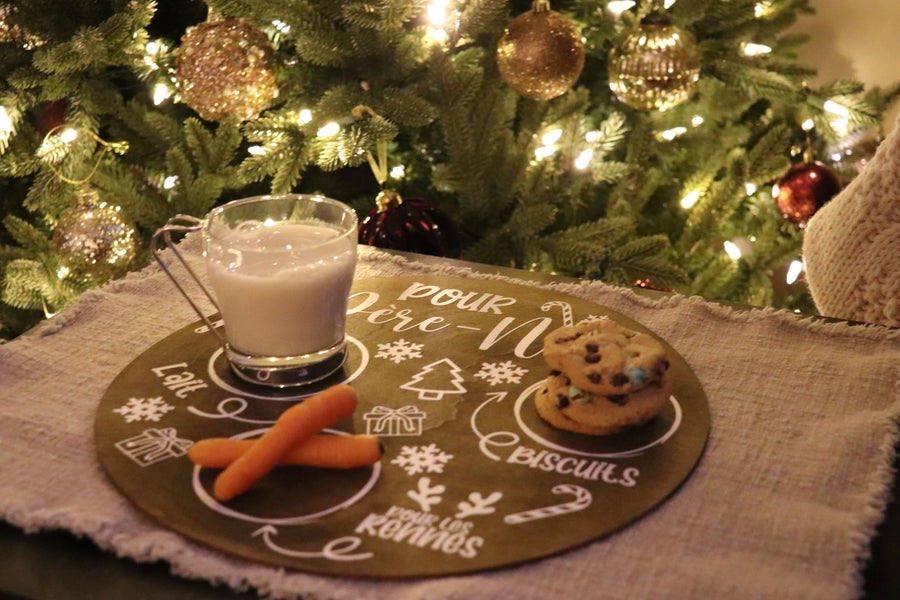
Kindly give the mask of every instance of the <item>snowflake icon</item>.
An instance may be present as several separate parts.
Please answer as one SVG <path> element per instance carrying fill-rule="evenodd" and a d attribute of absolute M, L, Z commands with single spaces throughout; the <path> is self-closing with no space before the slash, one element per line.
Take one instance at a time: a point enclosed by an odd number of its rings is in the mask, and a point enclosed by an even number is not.
<path fill-rule="evenodd" d="M 136 421 L 159 421 L 164 414 L 174 409 L 175 407 L 163 401 L 162 397 L 148 398 L 135 398 L 131 397 L 126 404 L 112 411 L 123 416 L 128 423 Z"/>
<path fill-rule="evenodd" d="M 422 357 L 421 351 L 424 344 L 409 342 L 402 338 L 394 342 L 383 344 L 378 344 L 379 351 L 374 355 L 378 358 L 384 358 L 398 364 L 403 361 L 409 359 Z"/>
<path fill-rule="evenodd" d="M 474 375 L 477 378 L 485 379 L 491 386 L 507 383 L 513 384 L 521 382 L 522 376 L 526 374 L 528 370 L 517 366 L 511 361 L 507 361 L 500 363 L 482 363 L 482 369 Z"/>
<path fill-rule="evenodd" d="M 408 475 L 415 475 L 421 473 L 443 473 L 444 466 L 455 457 L 454 456 L 440 450 L 434 443 L 423 446 L 403 446 L 400 455 L 391 461 L 391 464 L 396 464 L 405 470 Z"/>

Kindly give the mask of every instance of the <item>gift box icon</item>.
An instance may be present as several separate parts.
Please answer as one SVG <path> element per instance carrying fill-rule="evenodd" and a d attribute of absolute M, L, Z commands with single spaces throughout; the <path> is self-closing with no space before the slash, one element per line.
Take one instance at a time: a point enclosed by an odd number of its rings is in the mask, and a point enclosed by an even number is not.
<path fill-rule="evenodd" d="M 392 408 L 384 406 L 378 406 L 363 415 L 366 425 L 367 433 L 371 435 L 393 436 L 410 435 L 421 435 L 423 422 L 427 414 L 413 405 L 409 405 L 399 408 Z"/>
<path fill-rule="evenodd" d="M 190 440 L 177 438 L 177 431 L 173 428 L 164 428 L 160 429 L 152 428 L 144 431 L 139 435 L 118 442 L 114 445 L 123 453 L 141 466 L 147 466 L 166 459 L 183 456 L 194 443 Z"/>

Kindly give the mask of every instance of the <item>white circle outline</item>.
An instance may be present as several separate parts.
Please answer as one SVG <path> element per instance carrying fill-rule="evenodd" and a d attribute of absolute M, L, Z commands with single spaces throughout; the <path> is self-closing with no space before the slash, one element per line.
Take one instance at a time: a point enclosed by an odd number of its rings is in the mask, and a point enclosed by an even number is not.
<path fill-rule="evenodd" d="M 304 524 L 348 507 L 354 504 L 370 492 L 379 478 L 381 471 L 381 465 L 380 461 L 373 464 L 372 473 L 364 486 L 357 492 L 347 499 L 331 507 L 309 515 L 291 517 L 273 518 L 254 517 L 227 507 L 223 505 L 209 494 L 200 483 L 199 475 L 202 468 L 199 464 L 194 466 L 192 477 L 192 486 L 197 497 L 208 507 L 220 514 L 246 522 L 271 524 L 272 525 L 297 525 Z M 231 439 L 245 439 L 265 432 L 270 428 L 261 428 L 233 435 Z M 337 435 L 351 435 L 346 432 L 326 428 L 321 431 Z"/>
<path fill-rule="evenodd" d="M 216 374 L 214 365 L 215 361 L 225 350 L 221 347 L 217 347 L 208 360 L 207 371 L 212 382 L 221 389 L 246 397 L 257 399 L 273 401 L 294 401 L 308 397 L 318 392 L 313 392 L 291 396 L 282 396 L 274 397 L 251 393 L 228 384 Z M 369 360 L 369 354 L 367 348 L 357 338 L 347 335 L 347 341 L 355 345 L 360 351 L 362 358 L 359 367 L 340 383 L 348 383 L 354 380 L 364 371 L 368 364 Z"/>
<path fill-rule="evenodd" d="M 521 408 L 525 400 L 534 393 L 542 386 L 544 382 L 537 382 L 523 391 L 517 399 L 514 408 L 516 422 L 521 430 L 534 441 L 548 448 L 576 455 L 595 458 L 616 458 L 631 457 L 642 453 L 650 448 L 665 442 L 677 431 L 682 421 L 682 408 L 673 394 L 669 399 L 675 409 L 675 418 L 671 427 L 661 436 L 652 442 L 641 447 L 622 452 L 610 453 L 595 453 L 581 451 L 556 444 L 545 439 L 529 428 L 522 417 Z"/>

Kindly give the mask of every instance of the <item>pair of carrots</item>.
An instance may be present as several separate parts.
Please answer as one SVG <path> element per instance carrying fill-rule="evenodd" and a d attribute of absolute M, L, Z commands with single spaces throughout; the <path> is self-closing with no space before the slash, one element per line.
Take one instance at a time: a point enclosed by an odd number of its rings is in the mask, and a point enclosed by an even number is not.
<path fill-rule="evenodd" d="M 227 501 L 243 493 L 279 464 L 307 465 L 334 468 L 351 468 L 372 464 L 380 459 L 382 450 L 377 438 L 369 435 L 322 435 L 321 430 L 352 416 L 358 401 L 355 389 L 343 383 L 328 388 L 285 411 L 271 428 L 256 440 L 238 440 L 227 438 L 212 438 L 198 441 L 188 451 L 189 458 L 197 465 L 213 468 L 225 468 L 214 481 L 213 494 L 219 501 Z"/>

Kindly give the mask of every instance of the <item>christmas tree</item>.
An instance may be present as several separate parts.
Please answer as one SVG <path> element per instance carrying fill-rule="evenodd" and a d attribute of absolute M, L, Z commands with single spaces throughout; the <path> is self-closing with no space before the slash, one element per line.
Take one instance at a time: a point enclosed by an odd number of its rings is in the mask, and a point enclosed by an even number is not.
<path fill-rule="evenodd" d="M 86 290 L 148 264 L 148 236 L 174 214 L 202 215 L 216 205 L 240 197 L 276 192 L 317 192 L 345 201 L 365 216 L 385 193 L 395 201 L 380 207 L 396 216 L 379 224 L 387 235 L 416 225 L 416 209 L 441 217 L 444 246 L 468 260 L 684 292 L 733 301 L 814 310 L 801 286 L 779 290 L 785 271 L 799 259 L 804 220 L 872 153 L 867 137 L 899 90 L 867 90 L 848 80 L 813 86 L 814 68 L 798 64 L 796 50 L 807 40 L 789 30 L 798 15 L 812 13 L 809 0 L 536 1 L 470 0 L 70 0 L 62 17 L 56 0 L 0 0 L 0 180 L 5 218 L 0 236 L 0 332 L 12 336 L 70 304 Z"/>

